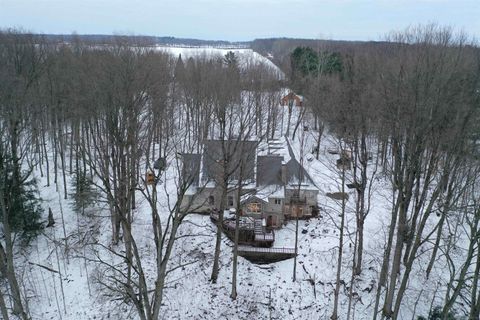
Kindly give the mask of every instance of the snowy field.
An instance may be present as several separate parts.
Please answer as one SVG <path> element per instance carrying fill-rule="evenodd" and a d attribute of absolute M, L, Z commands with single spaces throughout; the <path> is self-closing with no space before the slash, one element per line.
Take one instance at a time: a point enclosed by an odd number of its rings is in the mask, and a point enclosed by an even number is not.
<path fill-rule="evenodd" d="M 281 79 L 285 78 L 284 73 L 270 60 L 251 49 L 247 49 L 243 48 L 239 49 L 229 49 L 209 47 L 201 48 L 174 47 L 166 46 L 157 46 L 156 50 L 169 53 L 176 57 L 181 55 L 183 59 L 207 57 L 224 57 L 229 51 L 233 52 L 239 59 L 240 66 L 248 64 L 262 64 L 276 71 Z"/>

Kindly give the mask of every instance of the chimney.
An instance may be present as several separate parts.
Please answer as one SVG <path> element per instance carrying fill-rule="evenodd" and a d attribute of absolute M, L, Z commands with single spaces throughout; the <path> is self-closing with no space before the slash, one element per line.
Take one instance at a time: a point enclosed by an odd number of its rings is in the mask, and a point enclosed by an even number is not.
<path fill-rule="evenodd" d="M 282 163 L 281 168 L 281 178 L 284 185 L 288 184 L 287 183 L 287 167 L 285 163 Z"/>

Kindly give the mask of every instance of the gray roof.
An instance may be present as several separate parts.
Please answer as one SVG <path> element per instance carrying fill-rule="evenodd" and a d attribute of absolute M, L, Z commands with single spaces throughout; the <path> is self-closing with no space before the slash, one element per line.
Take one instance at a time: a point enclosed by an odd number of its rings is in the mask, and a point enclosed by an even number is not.
<path fill-rule="evenodd" d="M 205 148 L 203 156 L 203 172 L 204 178 L 218 181 L 222 176 L 224 159 L 227 159 L 226 170 L 226 175 L 229 176 L 229 180 L 238 180 L 240 173 L 240 163 L 243 162 L 243 180 L 254 180 L 255 176 L 255 159 L 256 155 L 257 141 L 251 141 L 235 140 L 207 140 L 204 142 Z"/>
<path fill-rule="evenodd" d="M 278 155 L 268 155 L 264 156 L 257 156 L 257 186 L 278 185 L 283 185 L 282 178 L 282 165 L 283 157 Z"/>
<path fill-rule="evenodd" d="M 193 185 L 198 186 L 199 184 L 201 161 L 203 161 L 202 175 L 205 180 L 211 180 L 218 182 L 223 171 L 222 166 L 225 151 L 228 161 L 226 166 L 227 172 L 230 181 L 238 179 L 240 171 L 240 161 L 244 161 L 243 179 L 246 183 L 247 180 L 256 181 L 257 186 L 261 187 L 272 186 L 283 186 L 282 175 L 282 168 L 283 156 L 277 155 L 270 155 L 256 156 L 258 143 L 255 141 L 246 141 L 230 140 L 226 141 L 216 140 L 205 140 L 204 146 L 203 156 L 199 154 L 183 154 L 184 165 L 183 170 L 183 175 L 184 179 L 191 179 Z M 288 145 L 291 158 L 286 164 L 286 186 L 300 183 L 317 187 L 308 173 L 295 158 L 290 145 Z"/>
<path fill-rule="evenodd" d="M 295 155 L 288 139 L 287 140 L 287 144 L 290 157 L 291 158 L 286 165 L 287 169 L 287 175 L 286 180 L 287 184 L 299 184 L 300 181 L 302 185 L 303 184 L 307 184 L 312 185 L 316 187 L 315 183 L 314 183 L 312 178 L 310 177 L 308 173 L 300 163 L 296 160 Z"/>
<path fill-rule="evenodd" d="M 295 158 L 291 158 L 286 165 L 287 169 L 287 178 L 286 176 L 287 183 L 297 184 L 300 182 L 303 184 L 307 184 L 315 186 L 315 185 L 312 179 L 309 175 L 308 173 L 300 164 Z"/>
<path fill-rule="evenodd" d="M 183 178 L 186 183 L 190 183 L 195 186 L 199 186 L 199 179 L 200 167 L 201 155 L 199 154 L 189 154 L 185 153 L 181 156 L 183 156 Z"/>

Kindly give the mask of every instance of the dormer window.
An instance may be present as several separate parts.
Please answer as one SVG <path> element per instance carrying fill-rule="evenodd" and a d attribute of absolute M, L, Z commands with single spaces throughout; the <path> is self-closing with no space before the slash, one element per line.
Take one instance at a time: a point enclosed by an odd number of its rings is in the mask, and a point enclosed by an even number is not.
<path fill-rule="evenodd" d="M 248 204 L 248 211 L 254 213 L 260 213 L 261 211 L 261 207 L 260 203 L 256 202 L 252 202 Z"/>

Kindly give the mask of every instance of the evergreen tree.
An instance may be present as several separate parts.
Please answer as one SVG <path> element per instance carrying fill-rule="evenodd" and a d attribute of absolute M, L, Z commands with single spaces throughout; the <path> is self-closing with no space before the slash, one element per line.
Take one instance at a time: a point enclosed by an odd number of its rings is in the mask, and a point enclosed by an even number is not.
<path fill-rule="evenodd" d="M 238 60 L 234 52 L 230 51 L 228 51 L 226 55 L 224 57 L 224 64 L 228 67 L 234 68 L 238 68 Z"/>
<path fill-rule="evenodd" d="M 319 58 L 316 52 L 312 48 L 308 47 L 297 47 L 291 55 L 291 63 L 293 75 L 298 76 L 302 76 L 304 77 L 316 72 L 319 66 Z"/>
<path fill-rule="evenodd" d="M 74 200 L 73 205 L 73 209 L 77 212 L 83 214 L 85 213 L 85 208 L 89 207 L 95 202 L 97 198 L 97 194 L 94 188 L 93 182 L 86 173 L 81 170 L 75 172 L 75 177 L 72 181 L 74 192 L 71 194 Z"/>
<path fill-rule="evenodd" d="M 183 62 L 181 54 L 179 54 L 179 56 L 175 65 L 174 76 L 176 81 L 182 84 L 184 84 L 185 78 L 185 69 L 184 62 Z"/>
<path fill-rule="evenodd" d="M 325 52 L 321 52 L 319 61 L 320 59 L 319 67 L 323 73 L 330 74 L 340 73 L 343 71 L 343 67 L 342 58 L 340 54 L 336 52 L 331 53 Z"/>
<path fill-rule="evenodd" d="M 325 51 L 318 53 L 309 47 L 297 47 L 291 54 L 290 58 L 291 64 L 291 85 L 298 93 L 305 94 L 308 90 L 312 82 L 311 79 L 317 77 L 322 74 L 329 75 L 341 73 L 343 70 L 342 56 L 336 52 L 333 53 Z"/>
<path fill-rule="evenodd" d="M 455 312 L 448 312 L 448 313 L 445 317 L 444 314 L 442 312 L 442 307 L 438 306 L 436 306 L 431 312 L 428 317 L 428 320 L 444 320 L 444 319 L 448 320 L 452 320 L 461 319 L 456 317 Z M 418 318 L 417 316 L 417 320 L 427 320 L 427 318 L 423 316 L 419 316 Z"/>
<path fill-rule="evenodd" d="M 0 153 L 0 169 L 4 199 L 10 227 L 13 232 L 19 232 L 24 238 L 28 240 L 38 234 L 42 227 L 40 220 L 43 210 L 40 204 L 40 200 L 36 179 L 29 179 L 30 172 L 21 170 L 16 162 L 7 154 Z"/>

